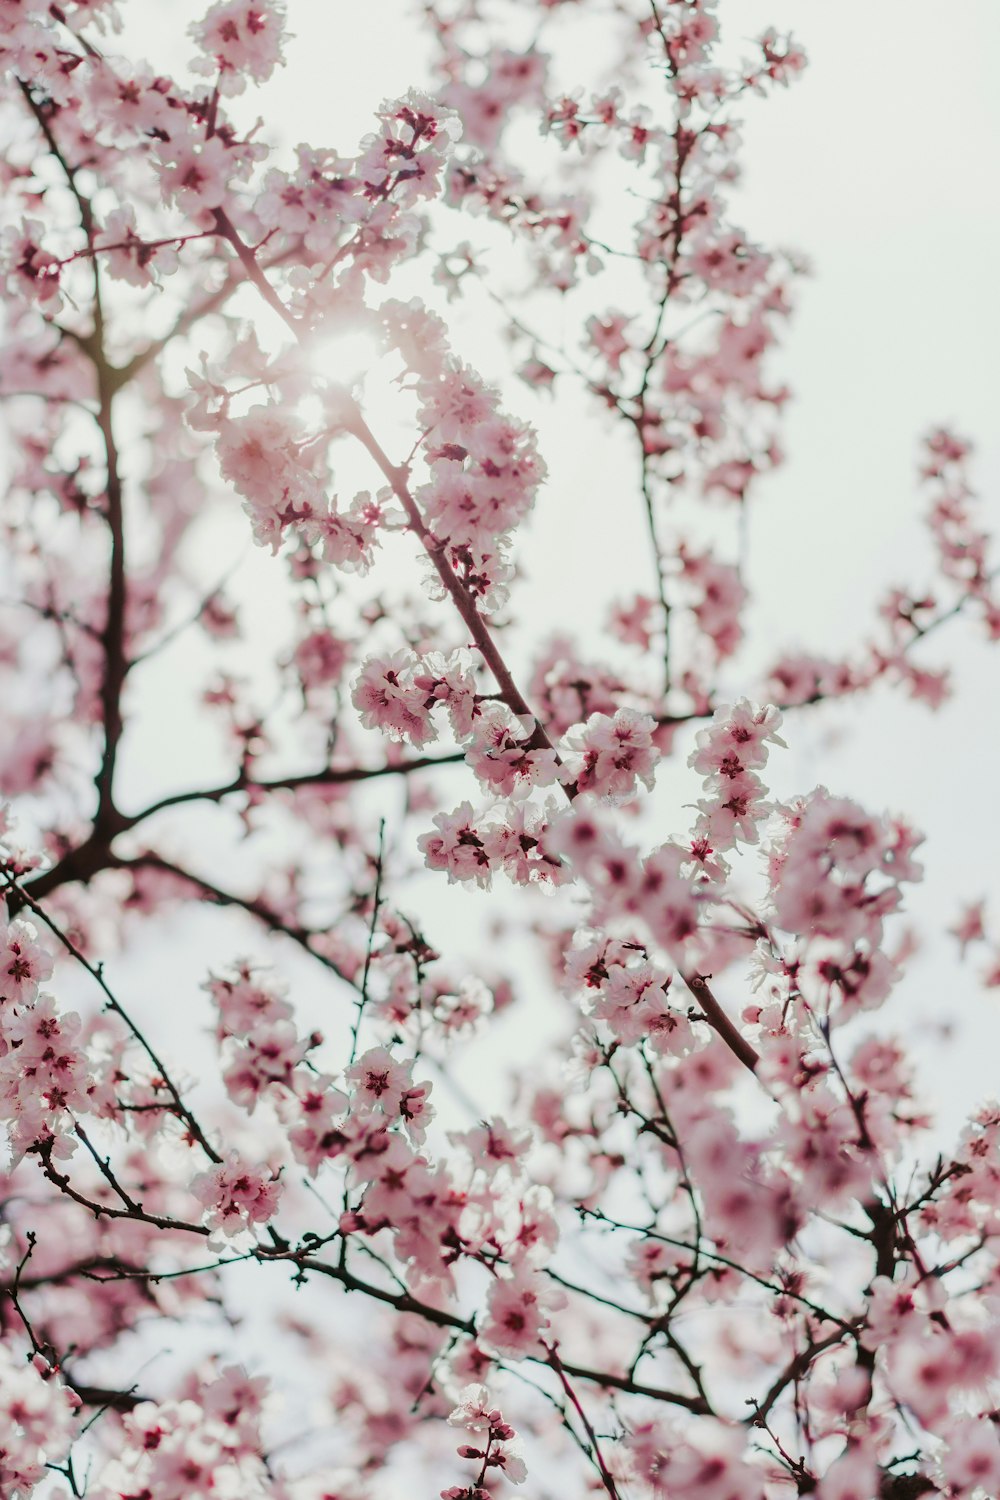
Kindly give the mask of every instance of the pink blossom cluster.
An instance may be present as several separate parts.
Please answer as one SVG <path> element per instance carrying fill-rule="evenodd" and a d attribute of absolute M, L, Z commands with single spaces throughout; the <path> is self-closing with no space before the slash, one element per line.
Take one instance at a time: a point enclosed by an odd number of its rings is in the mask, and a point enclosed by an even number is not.
<path fill-rule="evenodd" d="M 411 89 L 401 100 L 384 101 L 378 113 L 379 129 L 363 139 L 359 155 L 346 158 L 333 149 L 298 146 L 294 171 L 271 166 L 265 174 L 254 210 L 266 230 L 287 245 L 301 245 L 305 263 L 317 269 L 336 263 L 343 286 L 356 290 L 367 276 L 377 282 L 386 282 L 393 267 L 415 250 L 421 223 L 414 209 L 421 200 L 435 197 L 442 189 L 442 175 L 462 125 L 454 112 L 420 91 Z M 302 313 L 324 313 L 330 304 L 323 288 L 302 297 Z"/>
<path fill-rule="evenodd" d="M 984 944 L 988 946 L 985 968 L 980 971 L 981 981 L 986 988 L 1000 987 L 1000 950 L 991 925 L 987 925 L 985 902 L 979 899 L 965 905 L 949 932 L 958 942 L 960 959 L 965 959 L 968 949 L 974 945 Z"/>
<path fill-rule="evenodd" d="M 365 728 L 376 729 L 421 748 L 439 735 L 430 715 L 439 707 L 446 709 L 455 738 L 468 739 L 480 711 L 467 653 L 456 652 L 446 659 L 439 656 L 421 660 L 412 653 L 399 651 L 385 657 L 367 659 L 354 686 L 352 698 Z"/>
<path fill-rule="evenodd" d="M 504 1420 L 500 1409 L 492 1406 L 486 1386 L 468 1385 L 461 1391 L 459 1404 L 448 1417 L 449 1424 L 463 1428 L 474 1440 L 464 1443 L 458 1449 L 459 1456 L 480 1466 L 477 1480 L 469 1486 L 453 1486 L 441 1491 L 441 1500 L 489 1500 L 490 1490 L 485 1487 L 485 1482 L 500 1475 L 515 1484 L 523 1483 L 527 1477 L 526 1465 L 519 1452 L 514 1428 Z"/>
<path fill-rule="evenodd" d="M 960 597 L 969 598 L 983 615 L 989 637 L 995 640 L 1000 632 L 1000 603 L 995 596 L 996 570 L 989 567 L 990 535 L 976 520 L 974 498 L 968 475 L 971 444 L 946 429 L 938 429 L 927 437 L 922 475 L 937 491 L 927 518 L 942 575 L 952 587 L 959 585 Z M 918 622 L 911 617 L 910 623 L 916 627 Z"/>
<path fill-rule="evenodd" d="M 194 68 L 210 77 L 217 74 L 217 86 L 222 94 L 242 93 L 249 80 L 260 84 L 268 79 L 277 64 L 283 61 L 282 52 L 284 7 L 276 3 L 261 4 L 258 0 L 220 0 L 190 29 L 204 56 L 197 59 Z"/>
<path fill-rule="evenodd" d="M 497 570 L 496 555 L 503 555 L 513 531 L 528 512 L 545 471 L 532 430 L 500 411 L 498 395 L 467 367 L 449 358 L 441 369 L 418 382 L 419 424 L 428 434 L 424 444 L 431 478 L 416 494 L 435 538 L 446 544 L 462 575 L 473 581 L 472 593 L 477 597 L 488 594 L 491 584 L 506 581 L 506 569 Z"/>
<path fill-rule="evenodd" d="M 306 1055 L 323 1041 L 318 1032 L 302 1040 L 292 1019 L 293 1010 L 274 977 L 243 961 L 235 965 L 231 976 L 212 977 L 206 985 L 218 1010 L 217 1035 L 225 1063 L 223 1077 L 229 1097 L 251 1114 L 260 1100 L 268 1100 L 280 1114 L 294 1158 L 314 1175 L 324 1160 L 344 1150 L 343 1118 L 349 1103 L 347 1095 L 333 1085 L 333 1079 L 312 1067 Z M 279 1189 L 268 1173 L 255 1170 L 235 1198 L 232 1222 L 236 1227 L 273 1215 Z M 234 1172 L 240 1175 L 239 1161 L 206 1175 L 194 1190 L 206 1205 L 217 1205 L 227 1192 Z"/>
<path fill-rule="evenodd" d="M 561 817 L 550 841 L 592 898 L 591 918 L 598 930 L 613 924 L 618 919 L 641 919 L 655 942 L 679 953 L 698 930 L 705 863 L 709 853 L 700 843 L 687 848 L 671 840 L 645 855 L 628 844 L 608 822 L 583 808 L 575 808 Z"/>
<path fill-rule="evenodd" d="M 912 854 L 923 838 L 901 821 L 872 817 L 849 799 L 835 798 L 819 788 L 789 817 L 790 828 L 776 855 L 774 892 L 776 921 L 785 931 L 850 943 L 864 942 L 876 948 L 882 939 L 884 917 L 898 908 L 902 900 L 901 884 L 921 879 L 922 869 Z"/>
<path fill-rule="evenodd" d="M 640 1424 L 627 1440 L 630 1475 L 644 1487 L 644 1492 L 657 1497 L 677 1493 L 699 1500 L 744 1500 L 763 1500 L 763 1478 L 758 1467 L 746 1460 L 739 1432 L 721 1423 L 700 1424 L 697 1439 L 680 1424 L 652 1420 Z"/>
<path fill-rule="evenodd" d="M 95 1088 L 81 1034 L 82 1024 L 78 1014 L 58 1012 L 53 997 L 42 992 L 32 1003 L 4 1007 L 0 1014 L 0 1110 L 8 1128 L 8 1137 L 15 1159 L 31 1148 L 61 1155 L 72 1151 L 73 1116 L 90 1111 Z"/>
<path fill-rule="evenodd" d="M 433 830 L 420 835 L 417 842 L 429 869 L 446 872 L 449 882 L 473 882 L 485 889 L 489 887 L 494 873 L 501 871 L 518 885 L 531 883 L 560 884 L 568 877 L 564 863 L 550 833 L 550 813 L 523 800 L 513 803 L 492 814 L 477 815 L 471 803 L 465 801 L 450 813 L 439 813 L 433 819 Z"/>
<path fill-rule="evenodd" d="M 0 1346 L 0 1488 L 5 1496 L 31 1495 L 46 1476 L 46 1465 L 64 1458 L 78 1430 L 80 1403 L 40 1354 L 29 1362 L 17 1360 L 13 1349 L 3 1342 Z"/>
<path fill-rule="evenodd" d="M 657 1053 L 680 1051 L 694 1042 L 690 1024 L 670 996 L 672 976 L 666 969 L 651 963 L 640 943 L 597 939 L 584 936 L 568 957 L 567 978 L 584 988 L 588 1013 L 593 1019 L 604 1023 L 618 1043 L 628 1046 L 644 1041 Z"/>
<path fill-rule="evenodd" d="M 78 1014 L 58 1014 L 53 996 L 39 991 L 39 984 L 52 974 L 52 959 L 32 924 L 17 919 L 4 926 L 0 940 L 0 1112 L 7 1126 L 9 1144 L 16 1159 L 29 1149 L 55 1150 L 58 1155 L 72 1149 L 65 1138 L 72 1130 L 73 1113 L 89 1111 L 94 1082 L 89 1073 Z"/>
<path fill-rule="evenodd" d="M 614 715 L 629 687 L 618 672 L 603 662 L 589 661 L 582 657 L 578 644 L 561 634 L 546 641 L 537 655 L 529 685 L 531 700 L 537 707 L 539 714 L 555 735 L 561 735 L 578 723 L 582 723 L 596 713 L 609 717 Z"/>
<path fill-rule="evenodd" d="M 243 962 L 228 976 L 211 979 L 208 986 L 219 1011 L 218 1034 L 229 1063 L 224 1076 L 231 1098 L 252 1110 L 259 1098 L 271 1101 L 294 1156 L 314 1177 L 325 1162 L 337 1161 L 359 1193 L 340 1221 L 342 1234 L 372 1237 L 391 1232 L 395 1254 L 419 1284 L 452 1285 L 452 1266 L 459 1257 L 481 1258 L 487 1244 L 502 1255 L 506 1270 L 493 1285 L 483 1337 L 514 1352 L 533 1345 L 543 1324 L 550 1294 L 531 1269 L 540 1251 L 551 1252 L 556 1236 L 544 1195 L 521 1186 L 527 1136 L 514 1135 L 499 1122 L 454 1140 L 467 1150 L 472 1170 L 482 1172 L 481 1186 L 460 1191 L 451 1172 L 421 1152 L 434 1111 L 429 1102 L 431 1083 L 413 1083 L 411 1062 L 399 1060 L 385 1047 L 371 1047 L 344 1069 L 343 1089 L 304 1060 L 287 1003 L 272 979 Z M 194 1179 L 190 1188 L 205 1208 L 208 1228 L 231 1237 L 274 1217 L 281 1185 L 270 1170 L 234 1153 Z M 308 1045 L 317 1047 L 322 1039 L 314 1035 Z"/>
<path fill-rule="evenodd" d="M 624 801 L 635 793 L 639 781 L 652 791 L 654 780 L 654 770 L 658 755 L 653 736 L 656 721 L 650 716 L 623 707 L 612 716 L 594 713 L 578 731 L 567 734 L 567 743 L 578 752 L 579 764 L 572 766 L 577 790 L 614 802 Z"/>
<path fill-rule="evenodd" d="M 237 1152 L 228 1152 L 224 1161 L 195 1176 L 191 1183 L 191 1191 L 204 1208 L 204 1222 L 211 1231 L 230 1238 L 237 1236 L 259 1224 L 265 1224 L 275 1216 L 281 1193 L 281 1184 L 267 1168 L 248 1161 Z"/>
<path fill-rule="evenodd" d="M 689 758 L 689 765 L 703 776 L 710 796 L 700 801 L 696 832 L 713 850 L 721 852 L 733 849 L 738 842 L 753 844 L 759 841 L 759 825 L 768 820 L 772 807 L 766 800 L 766 789 L 757 772 L 767 764 L 769 743 L 785 746 L 778 734 L 782 716 L 773 705 L 760 708 L 743 699 L 734 706 L 718 708 L 709 726 L 697 732 L 695 749 Z"/>
<path fill-rule="evenodd" d="M 471 742 L 465 757 L 485 794 L 498 798 L 527 796 L 533 788 L 551 786 L 565 772 L 556 751 L 533 746 L 534 720 L 522 723 L 503 705 L 489 702 L 480 708 L 472 728 Z"/>
<path fill-rule="evenodd" d="M 547 57 L 535 48 L 519 51 L 504 47 L 495 47 L 479 59 L 483 75 L 476 84 L 458 78 L 442 90 L 442 97 L 461 119 L 463 127 L 463 139 L 486 150 L 494 147 L 511 112 L 530 104 L 536 104 L 542 99 L 547 63 Z M 463 61 L 460 52 L 454 60 L 460 69 Z"/>
<path fill-rule="evenodd" d="M 217 1034 L 226 1054 L 227 1064 L 223 1077 L 230 1098 L 252 1113 L 259 1099 L 278 1086 L 293 1087 L 293 1076 L 311 1046 L 322 1040 L 318 1035 L 304 1042 L 299 1039 L 295 1025 L 290 1019 L 294 1011 L 270 977 L 256 974 L 248 962 L 235 965 L 234 978 L 213 977 L 206 985 L 219 1011 Z"/>
<path fill-rule="evenodd" d="M 711 644 L 716 659 L 720 660 L 735 653 L 742 636 L 740 614 L 747 597 L 746 589 L 740 580 L 738 571 L 733 565 L 721 562 L 710 552 L 694 553 L 682 545 L 679 552 L 681 560 L 681 579 L 686 593 L 691 599 L 691 612 L 699 630 Z"/>
<path fill-rule="evenodd" d="M 156 1496 L 166 1500 L 268 1500 L 277 1492 L 268 1474 L 262 1447 L 260 1421 L 265 1381 L 248 1379 L 243 1370 L 231 1366 L 209 1380 L 192 1380 L 190 1394 L 179 1400 L 139 1403 L 122 1421 L 122 1446 L 112 1462 L 104 1468 L 92 1493 L 102 1500 L 126 1493 Z"/>

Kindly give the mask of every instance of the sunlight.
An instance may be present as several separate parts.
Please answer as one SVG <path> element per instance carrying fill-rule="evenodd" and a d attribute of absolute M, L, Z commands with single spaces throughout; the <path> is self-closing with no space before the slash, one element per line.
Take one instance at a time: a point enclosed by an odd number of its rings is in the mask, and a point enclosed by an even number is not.
<path fill-rule="evenodd" d="M 384 355 L 375 333 L 370 329 L 357 326 L 342 326 L 334 329 L 324 328 L 312 341 L 308 356 L 309 367 L 318 376 L 332 383 L 354 387 L 367 375 Z"/>

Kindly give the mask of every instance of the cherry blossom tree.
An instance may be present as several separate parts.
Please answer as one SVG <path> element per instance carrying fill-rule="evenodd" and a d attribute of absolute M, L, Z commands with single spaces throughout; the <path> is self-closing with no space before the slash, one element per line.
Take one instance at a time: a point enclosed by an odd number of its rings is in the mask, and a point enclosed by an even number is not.
<path fill-rule="evenodd" d="M 766 671 L 746 666 L 748 521 L 778 464 L 785 378 L 778 347 L 801 267 L 733 221 L 743 113 L 797 80 L 806 58 L 792 37 L 721 38 L 714 0 L 426 0 L 421 23 L 435 56 L 425 88 L 379 103 L 357 149 L 285 144 L 253 115 L 254 92 L 284 60 L 281 0 L 219 0 L 191 30 L 191 69 L 178 80 L 121 53 L 114 0 L 2 0 L 5 551 L 0 566 L 4 730 L 0 740 L 0 1109 L 7 1135 L 0 1256 L 0 1494 L 123 1500 L 373 1500 L 408 1493 L 488 1500 L 527 1480 L 529 1494 L 641 1500 L 890 1500 L 998 1495 L 1000 1106 L 975 1103 L 957 1142 L 935 1132 L 902 1034 L 880 1014 L 916 946 L 901 921 L 922 837 L 903 815 L 821 783 L 774 795 L 772 771 L 815 704 L 897 690 L 936 710 L 949 696 L 948 668 L 923 642 L 1000 637 L 1000 603 L 965 439 L 943 428 L 923 436 L 918 477 L 935 566 L 911 588 L 893 587 L 837 660 L 773 641 Z M 633 459 L 607 509 L 641 515 L 647 550 L 608 562 L 617 591 L 600 660 L 574 640 L 571 585 L 564 632 L 547 638 L 520 607 L 524 569 L 557 569 L 517 536 L 548 474 L 533 412 L 573 398 Z M 178 717 L 213 734 L 227 773 L 161 792 L 151 747 Z M 469 1052 L 521 1006 L 520 1061 L 485 1108 Z M 132 981 L 162 942 L 185 956 L 186 993 L 163 1007 Z M 493 309 L 508 369 L 483 369 L 463 311 L 475 297 Z M 990 942 L 983 905 L 948 915 L 963 950 Z M 582 25 L 600 37 L 593 79 L 569 83 Z M 239 582 L 248 551 L 269 579 L 266 609 Z M 517 998 L 529 968 L 545 1013 Z M 579 526 L 615 526 L 581 504 Z M 458 938 L 484 921 L 472 956 Z M 657 776 L 684 792 L 657 801 Z"/>

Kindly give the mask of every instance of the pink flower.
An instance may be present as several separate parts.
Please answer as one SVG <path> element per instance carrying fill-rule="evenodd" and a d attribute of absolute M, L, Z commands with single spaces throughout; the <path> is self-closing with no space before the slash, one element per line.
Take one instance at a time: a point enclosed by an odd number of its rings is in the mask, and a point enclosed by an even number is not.
<path fill-rule="evenodd" d="M 986 936 L 984 921 L 985 903 L 981 900 L 969 904 L 962 910 L 955 924 L 949 931 L 958 941 L 961 955 L 964 958 L 967 947 L 973 942 L 984 941 Z"/>
<path fill-rule="evenodd" d="M 589 340 L 603 358 L 610 370 L 616 373 L 620 371 L 622 357 L 631 347 L 624 331 L 632 319 L 625 314 L 617 313 L 608 313 L 603 319 L 593 316 L 587 321 L 586 328 Z"/>
<path fill-rule="evenodd" d="M 484 1432 L 488 1430 L 492 1422 L 500 1419 L 500 1412 L 492 1407 L 487 1389 L 484 1385 L 470 1385 L 463 1388 L 459 1396 L 459 1403 L 452 1411 L 447 1419 L 450 1425 L 459 1426 L 470 1432 Z"/>
<path fill-rule="evenodd" d="M 423 668 L 415 670 L 414 682 L 434 703 L 445 707 L 456 739 L 463 740 L 472 735 L 481 712 L 477 699 L 469 652 L 457 651 L 446 657 L 434 652 L 424 658 Z"/>
<path fill-rule="evenodd" d="M 639 780 L 651 791 L 654 783 L 654 768 L 660 755 L 653 742 L 654 718 L 624 707 L 611 717 L 601 714 L 592 715 L 581 729 L 568 735 L 568 743 L 581 753 L 582 760 L 575 772 L 578 791 L 592 793 L 611 801 L 621 801 L 634 794 Z"/>
<path fill-rule="evenodd" d="M 666 992 L 670 985 L 670 976 L 646 961 L 630 967 L 613 963 L 590 1006 L 592 1016 L 607 1023 L 612 1033 L 624 1044 L 634 1043 L 658 1028 L 659 1018 L 670 1013 L 666 1000 Z"/>
<path fill-rule="evenodd" d="M 751 771 L 734 776 L 720 785 L 714 798 L 700 799 L 697 804 L 700 814 L 696 824 L 696 832 L 705 838 L 713 850 L 722 852 L 733 849 L 738 842 L 753 844 L 758 843 L 760 835 L 759 825 L 766 821 L 774 807 L 766 798 L 766 788 Z"/>
<path fill-rule="evenodd" d="M 366 728 L 379 729 L 398 739 L 405 739 L 419 749 L 437 736 L 429 712 L 430 702 L 426 690 L 414 682 L 413 659 L 404 652 L 397 652 L 386 658 L 369 658 L 354 684 L 352 699 Z"/>
<path fill-rule="evenodd" d="M 492 867 L 481 830 L 477 830 L 473 823 L 474 816 L 471 804 L 465 801 L 452 813 L 442 813 L 435 816 L 433 822 L 437 831 L 423 834 L 417 840 L 418 846 L 423 853 L 428 868 L 447 871 L 449 882 L 473 880 L 481 886 L 488 887 L 491 879 Z"/>
<path fill-rule="evenodd" d="M 203 987 L 210 993 L 219 1011 L 219 1035 L 248 1036 L 259 1025 L 270 1025 L 291 1018 L 292 1007 L 285 997 L 282 988 L 268 971 L 255 966 L 247 960 L 238 960 L 232 969 L 233 977 L 210 977 Z"/>
<path fill-rule="evenodd" d="M 732 707 L 721 707 L 716 710 L 711 724 L 696 734 L 696 748 L 689 757 L 688 764 L 705 777 L 734 778 L 744 771 L 763 769 L 768 759 L 768 742 L 785 748 L 785 742 L 776 734 L 783 717 L 773 705 L 760 708 L 744 699 Z"/>
<path fill-rule="evenodd" d="M 503 1119 L 495 1117 L 468 1131 L 451 1134 L 449 1139 L 464 1146 L 478 1169 L 492 1177 L 503 1167 L 516 1168 L 531 1145 L 531 1133 L 522 1129 L 514 1129 Z"/>
<path fill-rule="evenodd" d="M 305 521 L 324 508 L 324 497 L 317 479 L 300 458 L 298 426 L 291 412 L 274 403 L 267 406 L 257 405 L 241 418 L 220 418 L 217 443 L 220 470 L 244 498 L 245 506 L 253 520 L 255 540 L 262 545 L 266 543 L 275 552 L 280 548 L 286 526 Z"/>
<path fill-rule="evenodd" d="M 289 1144 L 296 1160 L 314 1177 L 322 1164 L 343 1154 L 351 1143 L 342 1118 L 349 1110 L 348 1096 L 334 1086 L 331 1076 L 298 1070 L 293 1076 L 294 1099 L 279 1101 L 279 1107 L 287 1124 Z"/>
<path fill-rule="evenodd" d="M 820 1480 L 816 1493 L 817 1500 L 869 1500 L 878 1493 L 881 1481 L 878 1465 L 873 1454 L 862 1445 L 851 1445 L 831 1466 Z"/>
<path fill-rule="evenodd" d="M 482 1385 L 467 1385 L 460 1394 L 460 1402 L 447 1419 L 450 1424 L 461 1427 L 478 1437 L 478 1443 L 460 1445 L 457 1451 L 460 1457 L 480 1463 L 482 1471 L 488 1478 L 490 1469 L 496 1469 L 512 1483 L 519 1484 L 527 1478 L 527 1469 L 516 1442 L 514 1428 L 504 1420 L 501 1410 L 491 1406 L 487 1389 Z M 448 1500 L 481 1495 L 488 1497 L 490 1492 L 477 1487 L 469 1489 L 454 1488 L 440 1493 Z"/>
<path fill-rule="evenodd" d="M 682 544 L 679 550 L 685 591 L 693 597 L 692 613 L 700 629 L 711 642 L 718 660 L 730 655 L 736 650 L 742 636 L 740 613 L 747 596 L 746 590 L 735 567 L 718 561 L 710 552 L 695 553 Z"/>
<path fill-rule="evenodd" d="M 508 709 L 499 704 L 486 704 L 481 709 L 472 728 L 472 743 L 466 751 L 466 760 L 484 787 L 497 796 L 509 796 L 527 792 L 531 787 L 552 785 L 557 773 L 556 755 L 552 750 L 527 749 L 528 742 Z"/>
<path fill-rule="evenodd" d="M 0 1448 L 1 1474 L 12 1495 L 28 1494 L 44 1480 L 46 1467 L 60 1463 L 66 1455 L 81 1423 L 78 1417 L 79 1399 L 64 1384 L 58 1372 L 39 1355 L 30 1363 L 5 1340 L 0 1346 Z"/>
<path fill-rule="evenodd" d="M 315 630 L 303 637 L 297 644 L 294 654 L 294 662 L 305 690 L 309 691 L 339 681 L 349 658 L 349 646 L 328 630 Z"/>
<path fill-rule="evenodd" d="M 265 82 L 281 59 L 285 7 L 277 0 L 221 0 L 210 8 L 204 17 L 190 28 L 191 34 L 207 56 L 197 60 L 193 66 L 196 71 L 212 74 L 218 69 L 221 92 L 228 95 L 238 94 L 245 88 L 247 75 L 257 83 Z"/>
<path fill-rule="evenodd" d="M 151 235 L 144 238 L 137 233 L 135 214 L 131 205 L 126 205 L 107 214 L 103 229 L 95 237 L 95 245 L 102 250 L 102 261 L 111 276 L 134 286 L 143 287 L 150 285 L 155 279 L 154 272 L 160 275 L 169 275 L 176 271 L 179 261 L 176 249 L 169 243 L 157 242 L 157 236 Z"/>
<path fill-rule="evenodd" d="M 623 643 L 635 645 L 644 651 L 649 651 L 656 627 L 656 614 L 658 607 L 656 600 L 646 595 L 637 595 L 631 601 L 617 604 L 612 609 L 609 621 L 611 631 Z"/>
<path fill-rule="evenodd" d="M 40 247 L 45 227 L 40 221 L 24 219 L 18 228 L 6 228 L 0 243 L 0 273 L 4 276 L 7 288 L 12 293 L 46 308 L 50 313 L 57 313 L 61 307 L 60 282 L 61 267 L 57 258 Z"/>
<path fill-rule="evenodd" d="M 276 1212 L 282 1189 L 281 1184 L 266 1167 L 251 1165 L 237 1151 L 230 1151 L 223 1162 L 196 1176 L 190 1184 L 192 1193 L 204 1207 L 203 1220 L 210 1229 L 227 1237 L 238 1235 L 255 1225 L 268 1222 Z"/>
<path fill-rule="evenodd" d="M 681 945 L 697 931 L 700 918 L 700 895 L 692 873 L 688 873 L 691 863 L 689 854 L 677 844 L 667 843 L 652 851 L 644 860 L 628 905 L 642 917 L 656 941 L 669 950 Z"/>
<path fill-rule="evenodd" d="M 991 1421 L 958 1416 L 947 1424 L 945 1436 L 946 1448 L 941 1464 L 951 1494 L 962 1496 L 996 1493 L 1000 1487 L 1000 1440 Z"/>
<path fill-rule="evenodd" d="M 354 1087 L 352 1095 L 352 1109 L 369 1111 L 376 1109 L 391 1120 L 400 1116 L 404 1099 L 411 1085 L 411 1070 L 409 1066 L 397 1062 L 384 1047 L 377 1047 L 363 1054 L 356 1063 L 346 1070 L 345 1077 Z"/>
<path fill-rule="evenodd" d="M 30 1004 L 38 993 L 39 984 L 51 976 L 53 965 L 49 952 L 38 942 L 36 929 L 28 923 L 16 919 L 4 929 L 0 923 L 0 1000 L 19 1006 Z"/>
<path fill-rule="evenodd" d="M 500 1278 L 494 1281 L 488 1300 L 486 1319 L 481 1328 L 481 1339 L 500 1354 L 517 1358 L 540 1350 L 544 1334 L 550 1329 L 549 1312 L 559 1305 L 560 1297 L 553 1291 L 552 1286 L 540 1273 L 524 1268 L 517 1271 L 507 1279 Z"/>
<path fill-rule="evenodd" d="M 252 1112 L 262 1094 L 278 1085 L 290 1086 L 293 1072 L 309 1049 L 310 1043 L 299 1039 L 295 1026 L 290 1021 L 276 1021 L 268 1026 L 259 1028 L 243 1043 L 230 1049 L 229 1062 L 222 1077 L 230 1098 Z"/>
<path fill-rule="evenodd" d="M 238 169 L 237 157 L 229 152 L 220 138 L 216 136 L 206 140 L 193 137 L 188 141 L 181 140 L 176 146 L 164 148 L 165 160 L 159 169 L 163 194 L 186 214 L 198 221 L 223 204 L 229 189 L 229 179 Z"/>

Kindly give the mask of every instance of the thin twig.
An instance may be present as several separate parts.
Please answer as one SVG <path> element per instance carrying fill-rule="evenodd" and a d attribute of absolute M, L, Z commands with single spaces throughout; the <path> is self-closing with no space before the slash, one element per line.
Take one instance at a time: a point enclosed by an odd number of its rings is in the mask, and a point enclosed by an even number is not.
<path fill-rule="evenodd" d="M 194 1116 L 184 1103 L 182 1097 L 157 1052 L 111 990 L 104 978 L 101 966 L 92 964 L 32 895 L 27 891 L 4 869 L 0 873 L 8 888 L 18 892 L 24 905 L 43 921 L 70 955 L 91 975 L 105 996 L 107 1009 L 119 1016 L 149 1058 L 171 1097 L 174 1111 L 183 1121 L 194 1140 L 199 1144 L 210 1160 L 217 1164 L 223 1159 L 212 1147 Z"/>

